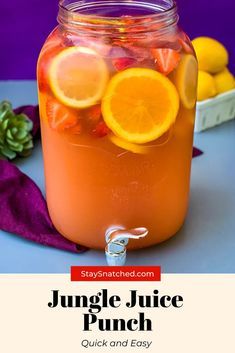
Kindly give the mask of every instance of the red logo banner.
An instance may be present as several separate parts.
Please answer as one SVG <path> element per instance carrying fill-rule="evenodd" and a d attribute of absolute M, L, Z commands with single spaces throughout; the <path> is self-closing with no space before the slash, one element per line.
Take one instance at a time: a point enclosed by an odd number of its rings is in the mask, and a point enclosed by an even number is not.
<path fill-rule="evenodd" d="M 124 266 L 126 267 L 118 266 L 114 267 L 106 266 L 71 266 L 71 281 L 161 281 L 161 266 Z"/>

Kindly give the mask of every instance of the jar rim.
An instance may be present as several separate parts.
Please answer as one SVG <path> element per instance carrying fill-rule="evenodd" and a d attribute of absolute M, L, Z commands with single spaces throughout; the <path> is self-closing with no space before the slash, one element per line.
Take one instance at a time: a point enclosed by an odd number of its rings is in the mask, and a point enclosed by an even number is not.
<path fill-rule="evenodd" d="M 107 28 L 111 26 L 116 26 L 118 25 L 119 29 L 124 27 L 129 28 L 136 26 L 136 24 L 140 25 L 151 18 L 151 21 L 147 21 L 149 25 L 156 24 L 160 27 L 167 27 L 178 22 L 178 18 L 177 5 L 175 0 L 121 0 L 117 1 L 111 0 L 78 0 L 80 1 L 72 0 L 59 0 L 59 10 L 58 21 L 61 25 L 66 23 L 74 26 L 79 25 L 88 25 L 94 29 Z M 135 5 L 143 9 L 150 9 L 152 11 L 146 15 L 136 15 L 106 16 L 99 14 L 84 13 L 84 10 L 88 7 L 92 8 L 102 6 L 117 6 L 119 5 L 128 7 Z M 129 23 L 125 20 L 128 18 L 134 21 L 133 23 Z M 119 21 L 123 19 L 123 21 Z"/>

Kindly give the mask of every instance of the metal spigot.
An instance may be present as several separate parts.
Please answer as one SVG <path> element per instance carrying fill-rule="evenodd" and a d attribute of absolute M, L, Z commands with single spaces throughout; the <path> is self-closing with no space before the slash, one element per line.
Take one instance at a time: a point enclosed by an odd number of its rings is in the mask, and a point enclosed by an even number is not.
<path fill-rule="evenodd" d="M 126 261 L 126 246 L 128 245 L 129 239 L 135 239 L 137 240 L 147 236 L 148 232 L 147 228 L 142 227 L 131 229 L 126 229 L 120 226 L 115 226 L 108 229 L 105 236 L 107 245 L 105 249 L 106 256 L 107 262 L 109 266 L 124 266 Z"/>

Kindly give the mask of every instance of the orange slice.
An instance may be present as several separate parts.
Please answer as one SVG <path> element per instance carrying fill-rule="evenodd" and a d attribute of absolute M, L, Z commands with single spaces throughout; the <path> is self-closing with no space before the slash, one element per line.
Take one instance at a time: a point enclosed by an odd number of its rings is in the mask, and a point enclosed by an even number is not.
<path fill-rule="evenodd" d="M 50 85 L 53 92 L 57 99 L 65 105 L 75 108 L 86 108 L 97 103 L 102 97 L 108 81 L 108 70 L 105 62 L 100 55 L 99 55 L 92 49 L 84 47 L 70 47 L 65 49 L 56 56 L 53 59 L 49 69 L 49 75 Z"/>
<path fill-rule="evenodd" d="M 117 146 L 127 151 L 129 151 L 136 154 L 147 154 L 148 152 L 148 148 L 145 146 L 140 145 L 128 142 L 112 134 L 109 136 L 110 141 Z"/>
<path fill-rule="evenodd" d="M 142 144 L 155 140 L 165 133 L 175 121 L 179 107 L 179 98 L 177 90 L 170 80 L 162 74 L 152 69 L 140 68 L 130 68 L 115 75 L 110 81 L 102 101 L 102 113 L 105 122 L 115 135 L 126 141 L 133 143 Z"/>
<path fill-rule="evenodd" d="M 192 55 L 190 54 L 186 54 L 182 59 L 175 74 L 175 80 L 176 86 L 179 92 L 181 100 L 185 108 L 189 109 L 193 108 L 196 102 L 197 94 L 197 82 L 198 70 L 198 66 L 196 58 Z"/>

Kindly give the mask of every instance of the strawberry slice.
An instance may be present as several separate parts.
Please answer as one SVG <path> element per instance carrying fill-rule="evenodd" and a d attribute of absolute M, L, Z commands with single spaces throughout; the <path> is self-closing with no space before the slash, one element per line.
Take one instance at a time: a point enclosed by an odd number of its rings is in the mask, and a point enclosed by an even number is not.
<path fill-rule="evenodd" d="M 104 121 L 102 121 L 98 123 L 95 128 L 92 132 L 93 136 L 101 138 L 101 137 L 105 137 L 109 132 L 110 131 L 108 127 L 107 126 Z"/>
<path fill-rule="evenodd" d="M 37 79 L 39 91 L 41 92 L 45 92 L 49 91 L 50 87 L 49 88 L 49 84 L 47 80 L 47 73 L 45 67 L 41 66 L 41 68 L 37 75 Z"/>
<path fill-rule="evenodd" d="M 40 55 L 38 69 L 37 75 L 38 81 L 38 86 L 40 91 L 42 92 L 46 92 L 50 90 L 50 88 L 48 80 L 48 69 L 52 59 L 55 56 L 62 50 L 62 47 L 58 46 L 57 47 L 49 46 L 49 43 L 43 50 L 43 51 Z"/>
<path fill-rule="evenodd" d="M 155 60 L 156 66 L 159 71 L 164 74 L 167 75 L 174 70 L 177 66 L 180 60 L 180 55 L 176 50 L 168 48 L 156 48 L 151 50 L 153 56 Z"/>
<path fill-rule="evenodd" d="M 132 58 L 124 57 L 121 58 L 113 59 L 112 64 L 113 62 L 113 65 L 117 71 L 121 71 L 126 69 L 130 67 L 137 62 L 136 61 L 136 60 Z"/>
<path fill-rule="evenodd" d="M 69 128 L 65 130 L 72 134 L 77 135 L 81 134 L 82 130 L 81 124 L 78 122 L 76 125 L 70 128 Z"/>
<path fill-rule="evenodd" d="M 72 109 L 67 108 L 67 107 L 60 104 L 54 99 L 50 97 L 47 101 L 46 106 L 46 110 L 49 123 L 50 127 L 54 130 L 61 132 L 67 129 L 75 127 L 78 123 L 78 117 L 79 119 L 78 113 Z"/>
<path fill-rule="evenodd" d="M 184 38 L 186 39 L 179 38 L 178 40 L 181 45 L 186 53 L 191 54 L 193 54 L 193 49 L 190 43 L 190 41 L 188 37 Z"/>
<path fill-rule="evenodd" d="M 91 107 L 87 110 L 86 115 L 89 121 L 93 123 L 96 123 L 100 120 L 101 116 L 101 107 L 100 105 L 96 105 Z"/>

